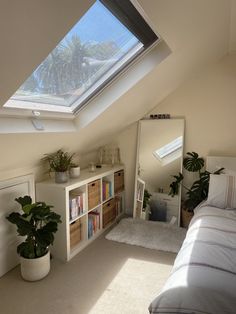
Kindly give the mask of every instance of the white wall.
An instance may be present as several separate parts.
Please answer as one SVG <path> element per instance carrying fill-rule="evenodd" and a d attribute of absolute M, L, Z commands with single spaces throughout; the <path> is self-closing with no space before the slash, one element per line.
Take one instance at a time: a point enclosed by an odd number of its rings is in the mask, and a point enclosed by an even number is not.
<path fill-rule="evenodd" d="M 204 157 L 208 155 L 236 156 L 236 146 L 235 142 L 236 126 L 236 55 L 225 56 L 221 61 L 207 69 L 190 81 L 184 84 L 153 109 L 150 113 L 170 113 L 172 117 L 184 117 L 186 122 L 185 127 L 185 143 L 184 152 L 195 151 Z M 136 149 L 135 145 L 137 134 L 137 127 L 134 123 L 118 137 L 121 147 L 123 160 L 126 164 L 126 175 L 129 179 L 129 182 L 134 182 L 134 169 Z M 128 209 L 131 210 L 133 200 L 132 189 L 130 187 L 127 195 L 127 199 Z"/>

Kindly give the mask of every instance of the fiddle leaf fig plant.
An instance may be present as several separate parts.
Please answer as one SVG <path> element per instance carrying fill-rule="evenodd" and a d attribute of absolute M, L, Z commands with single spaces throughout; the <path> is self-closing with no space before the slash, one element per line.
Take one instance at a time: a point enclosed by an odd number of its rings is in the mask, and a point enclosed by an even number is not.
<path fill-rule="evenodd" d="M 48 247 L 53 244 L 54 240 L 54 235 L 58 228 L 58 224 L 61 223 L 60 215 L 57 214 L 50 209 L 54 206 L 47 205 L 45 202 L 40 202 L 32 203 L 32 200 L 30 196 L 26 195 L 26 196 L 17 198 L 14 200 L 21 205 L 22 213 L 14 212 L 5 218 L 13 224 L 17 225 L 17 232 L 19 236 L 26 236 L 25 240 L 17 246 L 17 252 L 21 257 L 32 259 L 40 257 L 45 255 L 48 251 Z"/>
<path fill-rule="evenodd" d="M 170 184 L 170 190 L 169 195 L 173 196 L 179 194 L 179 187 L 182 186 L 186 190 L 187 190 L 186 194 L 187 198 L 184 200 L 183 205 L 184 209 L 191 212 L 200 202 L 207 198 L 209 186 L 210 175 L 211 173 L 203 169 L 205 164 L 203 158 L 199 156 L 196 152 L 188 152 L 186 156 L 183 161 L 183 166 L 186 170 L 190 172 L 194 172 L 198 173 L 198 178 L 189 188 L 183 184 L 184 177 L 182 173 L 173 176 L 175 180 Z M 214 174 L 220 174 L 224 168 L 222 168 L 214 172 Z"/>

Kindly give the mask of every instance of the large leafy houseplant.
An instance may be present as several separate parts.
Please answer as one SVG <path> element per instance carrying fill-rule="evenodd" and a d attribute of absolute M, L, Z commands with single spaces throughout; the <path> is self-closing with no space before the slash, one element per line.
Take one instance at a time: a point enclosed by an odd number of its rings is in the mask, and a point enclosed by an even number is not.
<path fill-rule="evenodd" d="M 173 196 L 178 194 L 180 185 L 186 190 L 186 198 L 183 203 L 183 208 L 189 212 L 193 212 L 193 209 L 202 201 L 207 198 L 209 186 L 210 172 L 204 170 L 204 159 L 195 152 L 188 152 L 186 157 L 183 160 L 183 168 L 190 172 L 198 173 L 198 179 L 192 183 L 191 187 L 188 187 L 183 183 L 184 177 L 182 173 L 177 174 L 179 175 L 172 176 L 176 179 L 170 184 L 170 190 L 169 194 Z M 220 174 L 223 169 L 222 168 L 214 172 L 214 174 Z"/>
<path fill-rule="evenodd" d="M 54 235 L 58 228 L 58 223 L 61 223 L 60 215 L 57 214 L 50 209 L 53 207 L 43 202 L 32 203 L 32 200 L 30 196 L 25 196 L 14 199 L 21 205 L 22 212 L 12 212 L 6 219 L 17 226 L 17 232 L 19 236 L 26 236 L 25 240 L 17 246 L 17 253 L 21 256 L 28 259 L 33 259 L 38 258 L 44 256 L 48 252 L 49 246 L 53 244 L 54 240 Z"/>

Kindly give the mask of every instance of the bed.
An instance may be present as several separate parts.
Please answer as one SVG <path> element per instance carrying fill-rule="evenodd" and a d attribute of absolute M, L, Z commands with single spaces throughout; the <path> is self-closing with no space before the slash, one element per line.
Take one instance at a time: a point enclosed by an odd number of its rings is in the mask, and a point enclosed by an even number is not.
<path fill-rule="evenodd" d="M 236 314 L 236 203 L 236 175 L 235 168 L 233 172 L 223 175 L 211 175 L 208 199 L 197 207 L 181 249 L 176 258 L 171 274 L 161 292 L 153 302 L 149 305 L 149 312 L 161 314 L 167 313 L 218 314 Z M 209 167 L 209 159 L 208 162 L 208 168 L 222 167 L 223 160 L 219 161 L 215 156 L 214 162 Z M 236 158 L 230 161 L 230 169 L 234 168 L 236 164 Z"/>

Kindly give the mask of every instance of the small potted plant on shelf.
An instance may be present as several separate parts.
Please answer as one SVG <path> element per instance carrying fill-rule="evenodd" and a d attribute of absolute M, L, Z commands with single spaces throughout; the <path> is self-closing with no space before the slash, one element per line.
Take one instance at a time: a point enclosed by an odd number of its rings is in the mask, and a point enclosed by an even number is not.
<path fill-rule="evenodd" d="M 50 272 L 50 255 L 49 246 L 53 244 L 54 240 L 54 234 L 58 230 L 58 225 L 61 221 L 60 216 L 51 210 L 52 206 L 48 205 L 43 202 L 32 203 L 31 197 L 26 195 L 26 196 L 14 199 L 21 205 L 22 212 L 12 212 L 6 219 L 17 226 L 18 235 L 26 237 L 24 241 L 17 246 L 17 252 L 20 256 L 21 268 L 21 274 L 24 279 L 28 281 L 36 281 L 45 277 Z"/>
<path fill-rule="evenodd" d="M 80 169 L 79 165 L 75 163 L 71 163 L 69 170 L 69 174 L 71 178 L 76 178 L 80 176 Z"/>
<path fill-rule="evenodd" d="M 66 152 L 61 149 L 59 149 L 59 150 L 53 153 L 47 154 L 44 155 L 46 156 L 42 158 L 42 161 L 48 163 L 49 165 L 49 173 L 51 172 L 55 172 L 55 182 L 58 183 L 64 183 L 68 181 L 69 177 L 68 171 L 73 164 L 72 161 L 74 154 L 70 154 Z"/>
<path fill-rule="evenodd" d="M 184 177 L 182 173 L 177 174 L 179 175 L 172 176 L 176 179 L 170 184 L 170 190 L 169 194 L 173 196 L 178 194 L 180 185 L 186 190 L 186 199 L 182 203 L 182 223 L 183 227 L 188 227 L 190 221 L 193 216 L 194 212 L 193 211 L 196 206 L 200 203 L 207 198 L 209 186 L 210 172 L 204 170 L 204 159 L 195 152 L 188 152 L 186 157 L 183 160 L 183 166 L 187 171 L 192 172 L 198 173 L 198 179 L 188 188 L 183 182 Z M 214 172 L 214 174 L 220 174 L 224 167 Z"/>

